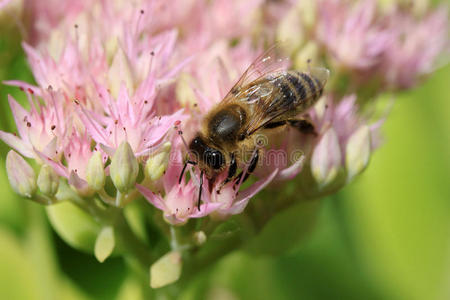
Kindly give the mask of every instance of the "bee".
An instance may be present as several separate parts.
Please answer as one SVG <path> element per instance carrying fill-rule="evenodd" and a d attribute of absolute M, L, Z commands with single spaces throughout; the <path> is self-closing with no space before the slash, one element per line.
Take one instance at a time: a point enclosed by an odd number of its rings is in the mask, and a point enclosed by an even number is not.
<path fill-rule="evenodd" d="M 310 108 L 322 95 L 329 73 L 327 69 L 318 67 L 310 68 L 306 71 L 295 71 L 283 69 L 280 62 L 276 55 L 277 46 L 273 46 L 256 58 L 220 103 L 211 109 L 202 121 L 201 129 L 190 142 L 188 146 L 192 159 L 186 161 L 180 175 L 179 182 L 181 182 L 187 164 L 197 165 L 200 170 L 200 189 L 198 199 L 198 209 L 200 209 L 200 204 L 203 180 L 204 174 L 209 180 L 214 182 L 217 175 L 228 169 L 228 173 L 223 185 L 231 181 L 236 183 L 245 181 L 255 169 L 260 158 L 260 151 L 254 138 L 256 134 L 284 126 L 290 126 L 296 128 L 304 133 L 315 133 L 314 126 L 304 118 L 295 118 Z M 249 149 L 252 153 L 247 169 L 236 175 L 238 167 L 246 158 L 245 154 Z"/>

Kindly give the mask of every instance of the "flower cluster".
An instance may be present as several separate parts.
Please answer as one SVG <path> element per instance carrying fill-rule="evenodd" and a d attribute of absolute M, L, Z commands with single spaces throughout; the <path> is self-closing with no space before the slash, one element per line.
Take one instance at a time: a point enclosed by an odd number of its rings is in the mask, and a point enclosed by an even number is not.
<path fill-rule="evenodd" d="M 17 128 L 17 134 L 0 131 L 0 139 L 13 148 L 7 156 L 7 170 L 11 185 L 19 194 L 45 204 L 52 204 L 68 200 L 90 213 L 103 228 L 98 234 L 95 253 L 101 262 L 112 252 L 111 229 L 119 235 L 124 225 L 115 217 L 126 206 L 144 196 L 155 209 L 151 214 L 164 239 L 169 239 L 172 251 L 153 264 L 151 272 L 161 274 L 161 265 L 179 267 L 179 252 L 204 243 L 207 235 L 232 215 L 244 213 L 253 196 L 268 185 L 278 186 L 289 180 L 296 180 L 299 195 L 312 199 L 336 191 L 358 175 L 368 164 L 372 151 L 379 145 L 378 130 L 384 119 L 367 114 L 374 105 L 373 97 L 382 91 L 408 88 L 414 85 L 419 77 L 431 71 L 436 57 L 448 46 L 446 38 L 447 18 L 444 11 L 427 12 L 418 19 L 402 7 L 383 13 L 372 0 L 355 3 L 342 0 L 321 0 L 315 7 L 293 1 L 279 1 L 267 5 L 263 0 L 171 1 L 138 1 L 131 4 L 125 1 L 81 1 L 54 4 L 31 1 L 29 38 L 23 45 L 37 85 L 19 81 L 5 82 L 22 89 L 28 102 L 26 109 L 10 96 L 9 101 Z M 290 40 L 285 50 L 292 59 L 294 68 L 305 67 L 308 60 L 331 69 L 331 77 L 324 96 L 306 114 L 315 126 L 316 135 L 309 135 L 293 130 L 268 138 L 265 134 L 260 145 L 263 156 L 250 183 L 224 184 L 226 171 L 211 182 L 194 166 L 187 169 L 188 179 L 179 180 L 186 157 L 185 139 L 190 140 L 199 129 L 203 116 L 221 100 L 247 66 L 263 51 L 265 43 L 272 44 L 276 38 Z M 179 273 L 176 278 L 152 279 L 152 287 L 162 286 L 178 279 Z M 179 238 L 176 230 L 186 224 L 191 233 Z M 40 169 L 37 180 L 33 169 L 23 157 L 33 160 Z M 188 227 L 191 218 L 208 220 Z M 238 166 L 245 172 L 249 165 Z M 363 94 L 364 89 L 377 91 Z"/>
<path fill-rule="evenodd" d="M 412 87 L 422 75 L 432 72 L 436 56 L 448 46 L 447 35 L 447 11 L 446 7 L 439 8 L 434 11 L 427 11 L 419 18 L 411 13 L 411 9 L 399 6 L 393 7 L 388 12 L 382 12 L 376 1 L 366 0 L 357 2 L 336 0 L 335 1 L 325 0 L 319 2 L 317 8 L 317 27 L 313 30 L 319 44 L 324 47 L 331 57 L 331 62 L 337 69 L 350 70 L 353 76 L 352 80 L 365 81 L 378 81 L 381 89 L 399 90 Z"/>

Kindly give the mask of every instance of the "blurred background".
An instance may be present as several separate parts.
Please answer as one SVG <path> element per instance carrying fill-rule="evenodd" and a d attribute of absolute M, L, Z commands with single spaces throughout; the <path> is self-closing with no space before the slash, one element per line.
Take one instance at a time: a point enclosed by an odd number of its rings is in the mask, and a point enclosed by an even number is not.
<path fill-rule="evenodd" d="M 184 294 L 184 299 L 197 299 L 201 296 L 214 299 L 450 299 L 450 88 L 449 83 L 450 69 L 448 65 L 440 69 L 420 86 L 399 96 L 383 129 L 385 142 L 372 157 L 369 168 L 351 184 L 334 196 L 322 199 L 320 213 L 316 226 L 310 235 L 287 253 L 277 257 L 260 257 L 241 252 L 236 252 L 224 258 L 216 267 L 201 274 Z M 43 207 L 15 195 L 8 182 L 5 170 L 6 144 L 0 143 L 0 294 L 2 299 L 139 299 L 139 284 L 130 277 L 122 258 L 112 258 L 100 265 L 93 256 L 72 249 L 56 235 L 50 226 Z M 20 46 L 20 40 L 0 36 L 0 80 L 17 79 L 32 82 L 32 77 Z M 0 130 L 15 131 L 6 96 L 12 93 L 18 100 L 22 97 L 17 89 L 0 85 Z"/>

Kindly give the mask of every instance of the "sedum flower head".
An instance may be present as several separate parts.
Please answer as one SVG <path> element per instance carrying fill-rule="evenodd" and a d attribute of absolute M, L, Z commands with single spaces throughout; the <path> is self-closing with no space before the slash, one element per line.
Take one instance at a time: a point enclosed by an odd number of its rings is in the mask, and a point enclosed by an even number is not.
<path fill-rule="evenodd" d="M 341 71 L 350 72 L 354 81 L 369 82 L 378 81 L 383 89 L 404 89 L 412 87 L 418 79 L 432 71 L 439 60 L 442 53 L 448 52 L 448 10 L 447 6 L 442 6 L 433 11 L 425 10 L 419 19 L 413 11 L 413 6 L 402 7 L 401 3 L 394 3 L 390 9 L 383 11 L 374 0 L 367 0 L 354 2 L 346 0 L 322 0 L 318 6 L 317 20 L 314 32 L 316 39 L 330 54 L 331 62 Z"/>
<path fill-rule="evenodd" d="M 56 5 L 50 0 L 46 0 L 47 5 L 30 4 L 31 38 L 22 43 L 37 85 L 14 80 L 5 82 L 22 90 L 27 101 L 23 107 L 12 97 L 8 98 L 18 133 L 0 132 L 0 139 L 14 149 L 7 156 L 8 177 L 14 190 L 24 197 L 43 199 L 49 204 L 64 201 L 77 205 L 92 218 L 97 226 L 93 234 L 94 245 L 90 247 L 100 262 L 116 251 L 137 251 L 141 263 L 150 268 L 152 286 L 158 288 L 180 279 L 183 258 L 195 257 L 199 246 L 207 248 L 220 237 L 221 226 L 236 222 L 247 230 L 226 231 L 242 245 L 259 232 L 275 214 L 306 198 L 315 199 L 335 192 L 353 179 L 367 167 L 372 153 L 380 144 L 379 129 L 387 114 L 377 111 L 377 96 L 386 91 L 394 91 L 412 87 L 420 77 L 432 70 L 438 57 L 448 46 L 446 12 L 426 11 L 420 18 L 400 7 L 382 11 L 374 1 L 321 0 L 315 5 L 298 4 L 293 1 L 198 1 L 136 1 L 131 4 L 126 1 L 77 1 Z M 200 130 L 202 120 L 214 105 L 220 102 L 245 70 L 264 49 L 263 45 L 275 43 L 275 36 L 293 38 L 291 46 L 281 47 L 293 60 L 294 67 L 324 66 L 330 69 L 330 79 L 320 100 L 302 115 L 315 126 L 310 135 L 289 127 L 255 136 L 261 159 L 250 179 L 244 183 L 238 178 L 224 185 L 226 170 L 213 179 L 203 176 L 197 166 L 189 165 L 180 179 L 188 155 L 184 139 L 188 141 Z M 127 222 L 131 220 L 134 228 L 146 227 L 142 222 L 152 222 L 157 240 L 149 246 L 133 233 Z M 148 207 L 140 212 L 145 218 L 125 217 L 123 207 L 141 197 L 146 198 Z M 22 156 L 35 161 L 40 168 L 37 184 L 34 172 Z M 53 220 L 68 220 L 55 210 L 51 210 Z M 241 171 L 248 170 L 248 161 L 238 166 Z M 131 238 L 136 238 L 132 247 L 126 247 Z M 268 191 L 260 197 L 256 196 L 265 187 Z M 287 59 L 282 68 L 293 67 Z M 268 206 L 265 195 L 273 195 Z M 171 250 L 162 257 L 161 248 Z M 284 188 L 289 180 L 293 189 Z M 150 253 L 159 257 L 145 257 Z"/>

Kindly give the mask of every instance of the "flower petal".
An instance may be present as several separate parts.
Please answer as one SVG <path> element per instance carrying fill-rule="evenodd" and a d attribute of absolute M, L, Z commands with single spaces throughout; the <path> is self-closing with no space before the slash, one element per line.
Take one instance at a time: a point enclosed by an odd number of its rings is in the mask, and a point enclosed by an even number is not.
<path fill-rule="evenodd" d="M 279 181 L 289 180 L 293 178 L 300 173 L 304 165 L 305 159 L 305 155 L 303 155 L 295 161 L 292 165 L 286 168 L 281 170 L 274 179 L 274 180 Z"/>
<path fill-rule="evenodd" d="M 32 150 L 29 145 L 25 143 L 19 138 L 13 134 L 5 132 L 4 132 L 0 130 L 0 139 L 2 140 L 11 147 L 15 149 L 19 152 L 24 156 L 30 158 L 34 158 L 35 154 Z"/>
<path fill-rule="evenodd" d="M 220 207 L 223 204 L 221 203 L 215 202 L 217 203 L 211 202 L 207 202 L 209 203 L 205 203 L 200 206 L 200 210 L 196 209 L 194 213 L 190 215 L 190 218 L 200 218 L 205 216 L 209 214 Z"/>
<path fill-rule="evenodd" d="M 72 170 L 70 173 L 68 180 L 68 183 L 73 186 L 78 190 L 82 191 L 88 188 L 88 186 L 87 182 L 79 177 L 77 173 L 76 173 Z"/>
<path fill-rule="evenodd" d="M 232 215 L 241 213 L 244 209 L 248 203 L 251 197 L 252 197 L 271 182 L 277 174 L 279 169 L 275 169 L 269 176 L 256 182 L 250 187 L 245 190 L 241 193 L 239 195 L 237 198 L 235 203 L 229 208 L 227 212 Z"/>
<path fill-rule="evenodd" d="M 69 178 L 69 174 L 67 168 L 60 163 L 53 160 L 49 157 L 43 153 L 34 148 L 34 150 L 42 160 L 45 163 L 51 166 L 57 174 L 66 178 Z"/>
<path fill-rule="evenodd" d="M 137 184 L 135 185 L 139 192 L 152 204 L 157 208 L 163 211 L 165 211 L 167 209 L 163 199 L 162 197 L 152 192 L 152 191 L 145 187 L 139 184 Z"/>

